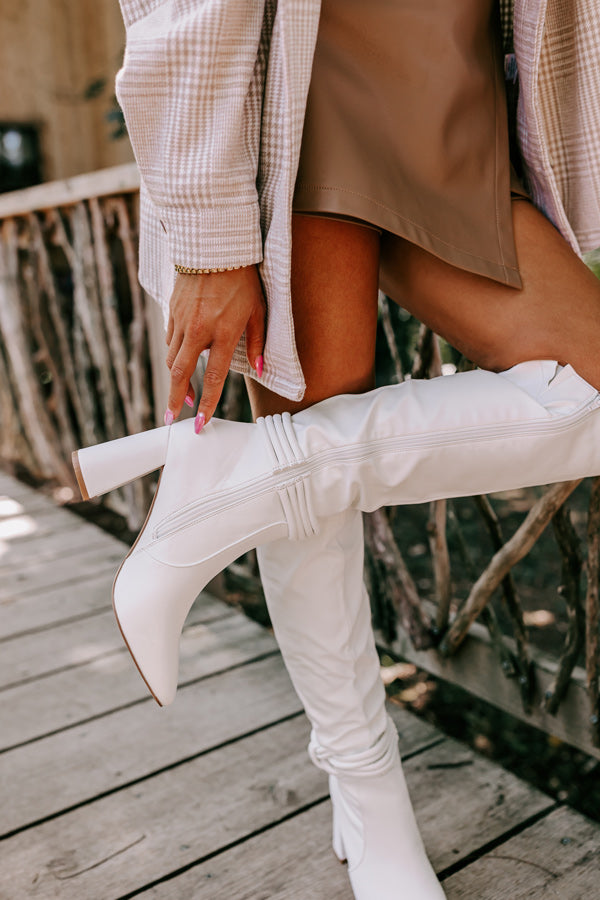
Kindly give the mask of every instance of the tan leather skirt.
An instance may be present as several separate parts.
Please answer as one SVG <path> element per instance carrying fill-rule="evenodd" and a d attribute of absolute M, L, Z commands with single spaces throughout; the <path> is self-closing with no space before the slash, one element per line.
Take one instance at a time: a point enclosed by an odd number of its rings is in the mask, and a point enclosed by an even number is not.
<path fill-rule="evenodd" d="M 361 220 L 382 230 L 380 286 L 394 297 L 393 266 L 385 266 L 399 240 L 410 240 L 451 264 L 515 287 L 521 287 L 512 229 L 511 191 L 526 196 L 510 167 L 505 92 L 495 0 L 322 0 L 322 10 L 309 92 L 293 210 Z"/>

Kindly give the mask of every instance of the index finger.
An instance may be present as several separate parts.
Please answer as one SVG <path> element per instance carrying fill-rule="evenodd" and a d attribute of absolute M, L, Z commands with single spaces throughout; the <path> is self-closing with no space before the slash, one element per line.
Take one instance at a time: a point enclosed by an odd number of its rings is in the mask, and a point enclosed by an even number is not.
<path fill-rule="evenodd" d="M 170 383 L 167 413 L 165 420 L 166 424 L 171 424 L 167 419 L 172 420 L 178 416 L 181 411 L 184 401 L 189 391 L 190 380 L 195 370 L 201 350 L 194 346 L 190 342 L 183 341 L 171 363 L 168 359 L 167 365 L 170 369 Z"/>
<path fill-rule="evenodd" d="M 197 435 L 213 415 L 218 404 L 229 369 L 234 349 L 217 344 L 212 345 L 203 378 L 202 392 L 195 421 L 195 430 Z"/>

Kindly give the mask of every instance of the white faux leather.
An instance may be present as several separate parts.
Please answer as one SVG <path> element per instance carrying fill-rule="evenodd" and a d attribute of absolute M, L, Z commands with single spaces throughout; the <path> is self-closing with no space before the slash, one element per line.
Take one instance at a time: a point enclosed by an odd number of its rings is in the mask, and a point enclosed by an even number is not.
<path fill-rule="evenodd" d="M 169 431 L 169 427 L 163 427 L 81 449 L 76 453 L 81 475 L 89 498 L 101 495 L 163 466 L 166 459 Z"/>
<path fill-rule="evenodd" d="M 396 729 L 385 713 L 385 696 L 371 624 L 370 602 L 363 583 L 364 542 L 361 512 L 351 509 L 323 521 L 320 534 L 299 542 L 280 540 L 258 548 L 260 571 L 270 616 L 286 666 L 312 726 L 309 752 L 314 763 L 330 774 L 330 789 L 333 808 L 333 849 L 340 859 L 348 857 L 351 871 L 364 856 L 353 883 L 356 900 L 383 900 L 401 897 L 439 898 L 444 895 L 430 887 L 437 882 L 422 847 L 401 772 L 386 777 L 385 790 L 397 792 L 394 802 L 386 801 L 387 815 L 382 825 L 395 844 L 390 861 L 381 856 L 376 834 L 370 838 L 372 809 L 381 791 L 379 778 L 400 766 Z M 421 884 L 426 885 L 428 893 L 405 893 L 405 886 L 414 887 L 419 867 Z M 355 778 L 364 778 L 357 807 L 353 782 Z M 411 855 L 410 867 L 406 871 L 402 856 Z M 376 795 L 369 803 L 371 782 Z M 387 879 L 387 887 L 382 894 L 382 879 Z M 367 840 L 369 852 L 362 854 Z"/>
<path fill-rule="evenodd" d="M 303 541 L 281 540 L 259 547 L 257 551 L 262 582 L 271 621 L 286 667 L 311 723 L 314 741 L 333 754 L 343 755 L 372 747 L 385 728 L 385 693 L 380 676 L 380 666 L 372 631 L 370 604 L 363 582 L 364 539 L 361 512 L 349 510 L 324 520 L 319 534 Z"/>
<path fill-rule="evenodd" d="M 304 469 L 311 470 L 310 499 L 317 519 L 352 506 L 368 511 L 387 505 L 398 505 L 530 486 L 600 474 L 600 395 L 569 366 L 562 368 L 549 361 L 526 362 L 502 374 L 479 370 L 426 380 L 414 380 L 361 395 L 334 397 L 292 417 L 295 434 L 305 458 Z"/>
<path fill-rule="evenodd" d="M 358 754 L 355 759 L 347 758 L 322 760 L 323 764 L 330 772 L 330 791 L 335 810 L 334 850 L 348 862 L 348 872 L 356 900 L 444 900 L 445 895 L 427 858 L 413 810 L 401 765 L 394 724 L 389 719 L 386 730 L 369 754 Z M 318 748 L 313 748 L 313 753 L 318 753 Z"/>
<path fill-rule="evenodd" d="M 258 429 L 252 425 L 215 420 L 207 425 L 201 435 L 195 435 L 192 419 L 186 419 L 171 426 L 166 459 L 153 506 L 136 543 L 117 574 L 113 587 L 113 605 L 119 626 L 135 663 L 156 700 L 162 705 L 171 704 L 177 691 L 179 642 L 184 621 L 194 601 L 207 582 L 237 557 L 261 543 L 286 536 L 288 529 L 280 500 L 273 486 L 271 455 Z M 265 477 L 271 489 L 266 491 L 263 482 Z"/>
<path fill-rule="evenodd" d="M 176 624 L 183 621 L 196 595 L 215 574 L 245 551 L 281 537 L 305 538 L 318 533 L 324 519 L 348 509 L 371 510 L 383 505 L 421 502 L 438 498 L 497 491 L 600 474 L 600 402 L 598 392 L 567 367 L 540 361 L 520 364 L 502 375 L 481 370 L 387 387 L 365 394 L 334 397 L 297 414 L 268 417 L 255 425 L 212 420 L 197 437 L 190 419 L 170 427 L 165 466 L 153 508 L 136 544 L 117 576 L 114 588 L 114 607 L 128 646 L 152 692 L 161 703 L 171 702 L 177 678 L 177 659 L 172 638 L 164 639 L 162 628 L 147 623 L 170 596 Z M 119 464 L 113 444 L 94 448 L 93 484 L 110 486 L 110 473 L 143 474 L 152 454 L 140 453 L 140 468 Z M 118 444 L 128 461 L 135 458 L 127 449 L 136 442 L 162 443 L 149 432 Z M 154 561 L 146 568 L 138 563 L 134 579 L 128 572 L 137 557 Z"/>

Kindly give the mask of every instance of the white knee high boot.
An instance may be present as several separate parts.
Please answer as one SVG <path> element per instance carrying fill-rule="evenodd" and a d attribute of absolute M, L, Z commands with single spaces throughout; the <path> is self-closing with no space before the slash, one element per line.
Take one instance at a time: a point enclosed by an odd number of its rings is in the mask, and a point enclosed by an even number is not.
<path fill-rule="evenodd" d="M 354 509 L 323 520 L 321 533 L 302 542 L 282 540 L 262 546 L 257 550 L 261 577 L 271 621 L 290 677 L 307 713 L 313 729 L 313 740 L 338 756 L 371 748 L 386 729 L 385 695 L 371 624 L 370 604 L 363 582 L 363 564 L 364 548 L 362 514 Z"/>
<path fill-rule="evenodd" d="M 295 415 L 269 416 L 253 425 L 214 420 L 196 437 L 191 420 L 78 452 L 75 463 L 84 496 L 102 493 L 154 468 L 164 466 L 159 489 L 145 526 L 117 575 L 113 590 L 113 603 L 120 628 L 136 664 L 159 703 L 171 703 L 176 690 L 179 640 L 183 623 L 197 594 L 216 573 L 248 549 L 284 537 L 299 539 L 318 533 L 324 519 L 350 508 L 370 511 L 383 505 L 415 503 L 438 498 L 488 492 L 600 474 L 600 394 L 568 367 L 540 361 L 522 364 L 500 375 L 481 370 L 385 387 L 366 394 L 333 397 Z"/>
<path fill-rule="evenodd" d="M 320 533 L 302 542 L 282 540 L 258 548 L 260 570 L 270 615 L 286 666 L 313 728 L 309 750 L 313 763 L 328 772 L 334 815 L 333 848 L 340 859 L 348 859 L 348 869 L 356 900 L 440 900 L 444 895 L 424 851 L 401 768 L 396 729 L 385 713 L 385 696 L 371 624 L 370 604 L 363 582 L 363 539 L 362 514 L 352 509 L 323 521 Z"/>
<path fill-rule="evenodd" d="M 339 858 L 348 860 L 348 872 L 356 900 L 443 900 L 445 895 L 427 858 L 415 818 L 400 762 L 397 733 L 392 721 L 388 720 L 387 729 L 376 744 L 366 752 L 336 757 L 324 752 L 312 743 L 310 748 L 312 759 L 330 773 L 330 790 L 334 811 L 334 849 Z"/>

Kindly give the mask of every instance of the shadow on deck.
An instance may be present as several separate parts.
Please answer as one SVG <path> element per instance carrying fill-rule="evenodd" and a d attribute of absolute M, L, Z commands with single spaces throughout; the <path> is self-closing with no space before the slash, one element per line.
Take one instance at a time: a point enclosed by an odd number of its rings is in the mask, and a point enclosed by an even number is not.
<path fill-rule="evenodd" d="M 123 544 L 10 477 L 0 474 L 1 727 L 0 780 L 2 787 L 0 897 L 4 900 L 31 898 L 114 900 L 132 897 L 221 900 L 353 900 L 345 870 L 333 857 L 330 844 L 330 809 L 326 777 L 311 765 L 305 752 L 310 730 L 270 633 L 206 594 L 196 603 L 184 632 L 178 698 L 173 706 L 161 711 L 149 696 L 121 642 L 110 607 L 111 579 L 125 551 Z M 552 900 L 598 896 L 600 828 L 409 713 L 394 708 L 408 782 L 428 852 L 450 900 Z"/>

